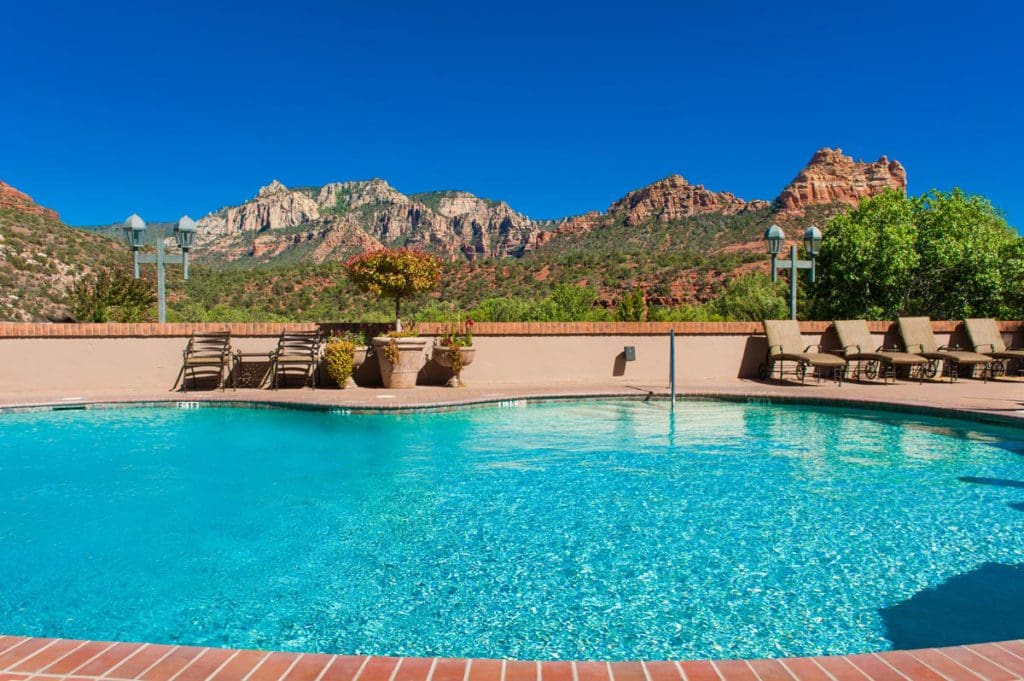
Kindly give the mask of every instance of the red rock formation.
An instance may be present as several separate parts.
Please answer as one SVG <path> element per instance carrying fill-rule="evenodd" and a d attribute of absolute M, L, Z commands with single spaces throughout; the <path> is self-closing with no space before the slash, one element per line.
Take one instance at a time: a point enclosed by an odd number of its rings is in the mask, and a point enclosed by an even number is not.
<path fill-rule="evenodd" d="M 28 195 L 16 189 L 0 180 L 0 209 L 13 209 L 23 213 L 38 215 L 46 217 L 54 220 L 59 220 L 59 216 L 57 212 L 47 208 L 40 206 Z"/>
<path fill-rule="evenodd" d="M 608 215 L 625 213 L 625 224 L 629 226 L 641 224 L 654 218 L 663 223 L 699 214 L 713 212 L 724 214 L 734 214 L 750 208 L 767 207 L 767 203 L 763 201 L 747 202 L 728 192 L 714 192 L 707 189 L 702 185 L 692 185 L 679 175 L 672 175 L 664 179 L 629 193 L 609 207 Z"/>
<path fill-rule="evenodd" d="M 861 198 L 876 195 L 889 188 L 905 192 L 907 185 L 906 171 L 898 161 L 889 161 L 885 155 L 873 163 L 858 162 L 842 153 L 841 149 L 824 148 L 817 151 L 808 164 L 782 192 L 776 200 L 776 207 L 783 212 L 795 213 L 813 205 L 825 205 L 838 202 L 856 206 Z"/>

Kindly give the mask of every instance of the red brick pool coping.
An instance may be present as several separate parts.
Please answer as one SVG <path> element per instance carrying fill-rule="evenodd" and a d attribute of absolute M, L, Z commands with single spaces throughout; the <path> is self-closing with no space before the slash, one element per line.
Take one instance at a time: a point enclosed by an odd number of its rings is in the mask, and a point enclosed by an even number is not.
<path fill-rule="evenodd" d="M 828 657 L 733 660 L 610 662 L 529 661 L 336 655 L 280 652 L 10 636 L 0 636 L 0 681 L 87 680 L 201 681 L 205 680 L 288 681 L 962 681 L 1007 681 L 1024 678 L 1024 640 L 961 646 Z"/>

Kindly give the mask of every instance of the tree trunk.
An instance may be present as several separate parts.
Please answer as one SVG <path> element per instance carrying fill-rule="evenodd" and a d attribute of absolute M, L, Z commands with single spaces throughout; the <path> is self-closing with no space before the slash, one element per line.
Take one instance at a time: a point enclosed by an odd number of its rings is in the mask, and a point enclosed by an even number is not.
<path fill-rule="evenodd" d="M 395 301 L 395 315 L 396 319 L 395 324 L 395 329 L 396 333 L 401 333 L 403 329 L 400 317 L 400 298 L 396 296 Z"/>

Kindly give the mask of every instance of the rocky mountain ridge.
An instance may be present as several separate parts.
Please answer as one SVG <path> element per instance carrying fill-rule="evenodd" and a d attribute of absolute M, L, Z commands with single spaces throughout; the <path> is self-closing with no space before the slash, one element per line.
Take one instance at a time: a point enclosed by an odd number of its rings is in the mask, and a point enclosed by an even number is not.
<path fill-rule="evenodd" d="M 883 156 L 873 164 L 856 161 L 838 149 L 822 148 L 773 201 L 741 199 L 728 192 L 715 192 L 675 174 L 624 195 L 603 213 L 596 211 L 555 221 L 533 221 L 501 201 L 488 200 L 460 190 L 405 195 L 381 179 L 329 183 L 320 187 L 289 188 L 276 180 L 263 187 L 251 200 L 210 213 L 199 221 L 196 256 L 212 262 L 326 262 L 384 246 L 402 245 L 430 250 L 449 260 L 472 260 L 484 257 L 520 257 L 570 235 L 577 235 L 601 228 L 631 228 L 653 223 L 670 224 L 705 215 L 736 216 L 771 210 L 783 218 L 799 216 L 810 207 L 855 205 L 862 197 L 875 195 L 888 188 L 906 191 L 907 179 L 902 165 Z"/>
<path fill-rule="evenodd" d="M 16 189 L 7 183 L 0 181 L 0 209 L 8 209 L 28 215 L 36 215 L 52 220 L 59 220 L 59 214 L 53 210 L 39 205 L 28 195 Z"/>
<path fill-rule="evenodd" d="M 30 196 L 0 181 L 0 320 L 22 321 L 63 320 L 69 315 L 68 294 L 75 282 L 91 272 L 113 269 L 128 262 L 126 248 L 102 236 L 64 225 L 55 211 L 37 204 Z"/>

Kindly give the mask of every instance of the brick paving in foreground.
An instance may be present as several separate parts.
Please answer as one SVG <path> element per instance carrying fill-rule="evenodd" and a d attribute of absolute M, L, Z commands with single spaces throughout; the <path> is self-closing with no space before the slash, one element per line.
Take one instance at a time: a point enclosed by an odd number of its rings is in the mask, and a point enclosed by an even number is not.
<path fill-rule="evenodd" d="M 208 680 L 285 681 L 1010 681 L 1024 678 L 1024 640 L 953 647 L 842 656 L 760 660 L 605 662 L 527 661 L 328 655 L 143 644 L 0 636 L 0 681 L 79 680 L 204 681 Z"/>

